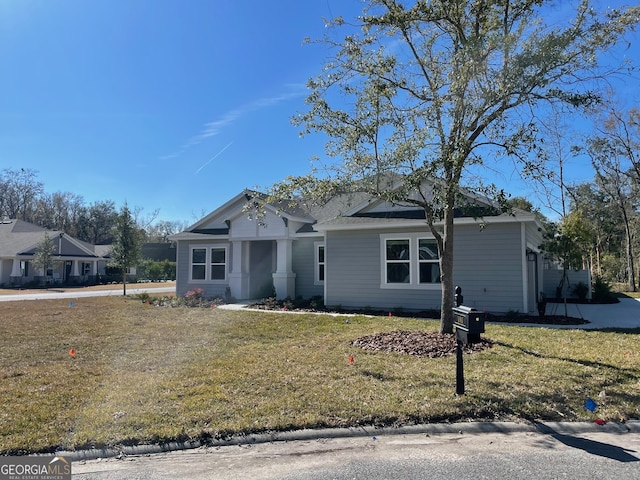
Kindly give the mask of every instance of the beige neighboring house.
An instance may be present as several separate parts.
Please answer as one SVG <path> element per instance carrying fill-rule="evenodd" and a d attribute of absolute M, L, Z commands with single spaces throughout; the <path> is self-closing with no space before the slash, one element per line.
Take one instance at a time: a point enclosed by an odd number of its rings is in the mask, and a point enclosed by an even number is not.
<path fill-rule="evenodd" d="M 104 275 L 110 246 L 97 246 L 79 240 L 61 231 L 49 230 L 21 220 L 10 219 L 0 221 L 0 286 L 12 286 L 44 281 L 51 283 L 80 284 L 89 284 L 96 283 L 101 275 Z M 35 267 L 33 260 L 39 244 L 45 237 L 46 233 L 53 241 L 55 248 L 52 267 L 46 272 Z"/>

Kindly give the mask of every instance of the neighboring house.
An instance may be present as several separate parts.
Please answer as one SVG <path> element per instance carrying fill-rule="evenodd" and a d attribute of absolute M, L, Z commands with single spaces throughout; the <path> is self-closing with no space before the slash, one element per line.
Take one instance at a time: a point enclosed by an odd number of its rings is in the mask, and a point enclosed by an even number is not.
<path fill-rule="evenodd" d="M 99 275 L 104 275 L 108 252 L 88 243 L 76 239 L 60 231 L 51 231 L 21 220 L 1 220 L 0 225 L 0 285 L 23 285 L 31 282 L 50 281 L 57 283 L 86 284 L 95 283 Z M 36 268 L 33 264 L 34 255 L 46 234 L 53 240 L 55 248 L 52 267 L 46 272 Z"/>
<path fill-rule="evenodd" d="M 141 248 L 141 258 L 156 261 L 162 261 L 167 260 L 171 262 L 176 262 L 176 251 L 174 243 L 160 242 L 155 243 L 144 243 Z"/>
<path fill-rule="evenodd" d="M 245 192 L 234 197 L 183 232 L 169 237 L 177 243 L 177 295 L 183 295 L 193 288 L 202 288 L 207 296 L 232 296 L 237 299 L 255 299 L 271 296 L 274 291 L 279 299 L 287 298 L 322 296 L 326 305 L 347 308 L 374 308 L 415 310 L 441 308 L 441 291 L 436 243 L 426 224 L 423 210 L 410 205 L 396 206 L 357 193 L 335 198 L 324 207 L 309 209 L 267 206 L 264 219 L 258 222 L 246 213 L 246 206 L 257 193 Z M 498 312 L 516 311 L 535 312 L 538 296 L 543 287 L 543 262 L 539 247 L 542 241 L 542 228 L 534 214 L 522 211 L 500 215 L 485 201 L 483 218 L 464 215 L 460 209 L 455 220 L 454 284 L 462 286 L 465 304 L 483 310 Z"/>

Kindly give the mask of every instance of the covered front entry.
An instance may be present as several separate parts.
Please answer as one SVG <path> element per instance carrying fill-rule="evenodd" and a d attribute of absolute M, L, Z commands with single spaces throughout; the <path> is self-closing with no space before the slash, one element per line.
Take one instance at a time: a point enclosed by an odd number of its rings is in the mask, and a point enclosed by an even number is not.
<path fill-rule="evenodd" d="M 288 239 L 278 239 L 276 240 L 248 240 L 234 241 L 232 245 L 232 267 L 229 277 L 229 285 L 232 297 L 241 300 L 271 297 L 275 293 L 278 299 L 288 298 L 295 298 L 295 279 L 296 275 L 292 270 L 292 241 Z"/>
<path fill-rule="evenodd" d="M 250 242 L 249 257 L 249 294 L 250 298 L 263 298 L 272 296 L 274 288 L 273 281 L 273 274 L 276 269 L 274 250 L 276 245 L 276 241 L 267 240 L 265 241 L 254 241 Z"/>

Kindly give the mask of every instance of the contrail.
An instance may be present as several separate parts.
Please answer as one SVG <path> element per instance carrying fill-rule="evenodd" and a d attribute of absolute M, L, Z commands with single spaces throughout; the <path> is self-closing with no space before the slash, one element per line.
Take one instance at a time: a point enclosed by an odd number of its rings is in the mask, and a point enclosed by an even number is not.
<path fill-rule="evenodd" d="M 201 170 L 209 164 L 220 155 L 233 144 L 233 141 L 231 141 L 223 148 L 217 153 L 213 156 L 205 163 L 196 170 L 194 174 L 198 174 Z"/>

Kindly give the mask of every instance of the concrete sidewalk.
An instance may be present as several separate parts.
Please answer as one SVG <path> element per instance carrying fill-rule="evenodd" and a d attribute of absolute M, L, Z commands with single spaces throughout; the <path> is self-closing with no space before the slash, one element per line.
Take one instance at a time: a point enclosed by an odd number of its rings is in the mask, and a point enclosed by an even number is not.
<path fill-rule="evenodd" d="M 88 297 L 107 296 L 123 296 L 123 288 L 121 284 L 119 287 L 113 289 L 97 290 L 77 288 L 66 291 L 42 290 L 37 292 L 0 295 L 0 302 L 7 301 L 41 300 L 54 299 L 62 299 Z M 175 293 L 175 286 L 165 287 L 150 286 L 144 287 L 138 286 L 143 284 L 131 284 L 131 286 L 127 285 L 127 295 L 134 295 L 142 293 Z"/>

